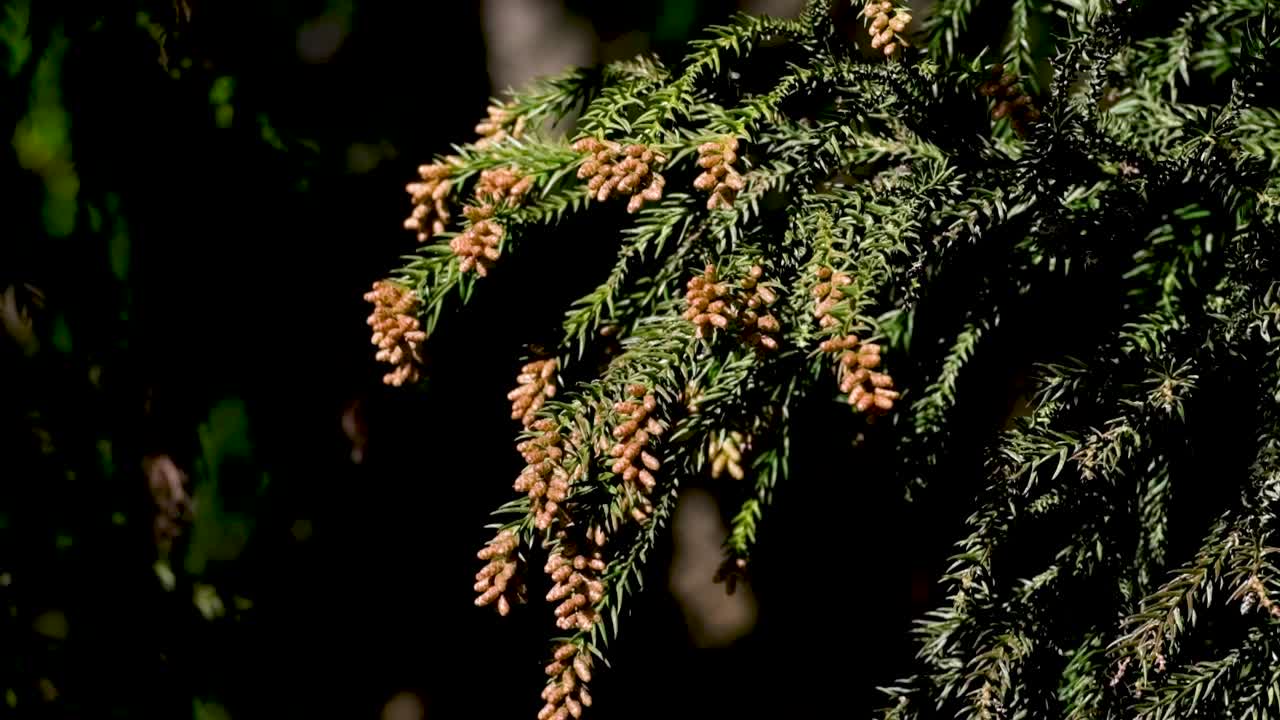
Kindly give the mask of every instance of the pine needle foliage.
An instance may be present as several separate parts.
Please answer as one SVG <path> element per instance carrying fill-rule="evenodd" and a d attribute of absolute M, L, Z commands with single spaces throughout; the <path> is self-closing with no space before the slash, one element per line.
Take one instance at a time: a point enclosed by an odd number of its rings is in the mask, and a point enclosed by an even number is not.
<path fill-rule="evenodd" d="M 1280 195 L 1280 112 L 1266 90 L 1280 68 L 1280 6 L 1267 0 L 941 0 L 920 20 L 891 3 L 814 0 L 798 20 L 744 17 L 710 31 L 674 69 L 645 58 L 549 79 L 494 105 L 477 141 L 435 161 L 422 177 L 449 178 L 434 200 L 454 208 L 451 226 L 412 253 L 386 280 L 414 295 L 421 331 L 430 334 L 487 286 L 521 271 L 521 256 L 556 253 L 556 230 L 580 215 L 599 218 L 617 264 L 565 310 L 562 326 L 523 366 L 513 417 L 523 418 L 521 496 L 499 509 L 500 585 L 484 570 L 476 591 L 516 598 L 537 557 L 548 556 L 559 636 L 540 720 L 581 716 L 592 663 L 615 637 L 684 481 L 729 466 L 746 480 L 725 546 L 727 575 L 744 572 L 776 487 L 788 477 L 791 414 L 816 397 L 849 403 L 848 436 L 892 447 L 902 488 L 912 497 L 958 483 L 972 502 L 966 531 L 942 581 L 947 600 L 920 622 L 917 673 L 887 686 L 886 718 L 1280 717 L 1280 578 L 1274 561 L 1275 504 L 1280 491 L 1280 287 L 1276 265 Z M 1021 337 L 1048 338 L 1030 371 L 1024 411 L 984 438 L 985 470 L 969 479 L 945 473 L 943 460 L 973 438 L 964 405 L 1007 406 L 1013 388 L 973 369 Z M 521 196 L 497 204 L 476 189 L 485 173 L 501 169 L 524 182 Z M 454 240 L 479 234 L 487 273 L 469 272 Z"/>

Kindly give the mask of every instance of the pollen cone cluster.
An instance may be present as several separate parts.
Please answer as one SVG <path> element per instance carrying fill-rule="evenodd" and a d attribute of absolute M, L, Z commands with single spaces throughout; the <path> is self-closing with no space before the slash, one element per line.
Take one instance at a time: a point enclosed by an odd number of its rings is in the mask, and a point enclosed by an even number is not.
<path fill-rule="evenodd" d="M 523 366 L 517 378 L 518 386 L 506 396 L 512 403 L 512 420 L 520 420 L 525 427 L 530 427 L 533 423 L 537 413 L 543 406 L 546 400 L 554 397 L 557 388 L 556 377 L 558 362 L 555 358 L 531 361 Z"/>
<path fill-rule="evenodd" d="M 447 204 L 447 196 L 451 187 L 449 177 L 452 171 L 449 165 L 442 163 L 423 165 L 418 168 L 421 181 L 406 184 L 406 191 L 411 195 L 414 206 L 411 216 L 403 222 L 406 229 L 416 231 L 418 242 L 425 242 L 435 235 L 444 232 L 450 216 Z"/>
<path fill-rule="evenodd" d="M 492 219 L 493 208 L 490 204 L 485 206 L 464 208 L 464 213 L 471 223 L 467 230 L 450 240 L 450 247 L 459 260 L 459 267 L 463 272 L 474 271 L 481 277 L 486 277 L 489 271 L 501 255 L 500 245 L 504 232 L 502 226 Z"/>
<path fill-rule="evenodd" d="M 710 193 L 707 204 L 709 210 L 731 207 L 737 195 L 745 186 L 745 181 L 732 165 L 737 161 L 738 140 L 733 137 L 727 137 L 718 141 L 708 142 L 699 146 L 699 156 L 697 164 L 705 171 L 694 180 L 695 189 Z"/>
<path fill-rule="evenodd" d="M 726 471 L 734 480 L 741 480 L 745 477 L 742 465 L 743 452 L 746 448 L 747 442 L 743 434 L 737 431 L 732 431 L 721 437 L 713 437 L 710 443 L 708 454 L 711 465 L 711 478 L 718 479 Z"/>
<path fill-rule="evenodd" d="M 488 562 L 477 574 L 474 589 L 479 594 L 474 603 L 480 607 L 495 604 L 500 615 L 505 616 L 510 612 L 511 604 L 516 602 L 525 603 L 525 589 L 520 573 L 520 563 L 515 553 L 518 543 L 517 535 L 512 530 L 502 530 L 477 553 L 478 558 Z"/>
<path fill-rule="evenodd" d="M 996 104 L 992 111 L 992 117 L 997 120 L 1008 117 L 1013 128 L 1020 136 L 1025 136 L 1030 125 L 1040 119 L 1040 111 L 1032 105 L 1030 96 L 1022 92 L 1013 74 L 1005 73 L 1003 64 L 995 64 L 990 71 L 992 78 L 982 83 L 978 90 L 981 95 L 995 99 Z"/>
<path fill-rule="evenodd" d="M 713 329 L 732 329 L 740 334 L 744 342 L 759 348 L 774 350 L 778 349 L 777 335 L 781 330 L 779 320 L 767 310 L 777 299 L 776 292 L 762 284 L 763 268 L 758 265 L 752 266 L 736 292 L 732 292 L 726 283 L 718 281 L 717 271 L 713 264 L 707 264 L 702 275 L 691 278 L 686 285 L 686 309 L 682 316 L 696 326 L 696 337 L 706 338 Z"/>
<path fill-rule="evenodd" d="M 416 296 L 406 289 L 386 281 L 378 281 L 373 284 L 372 290 L 364 295 L 365 300 L 374 304 L 374 310 L 366 321 L 373 328 L 372 343 L 378 346 L 376 360 L 394 365 L 394 370 L 384 375 L 383 382 L 389 385 L 397 386 L 418 381 L 419 346 L 426 340 L 426 333 L 420 329 L 419 320 L 414 315 L 418 302 Z"/>
<path fill-rule="evenodd" d="M 591 679 L 591 656 L 589 652 L 575 643 L 565 643 L 556 648 L 553 660 L 546 668 L 546 674 L 552 678 L 543 691 L 542 698 L 546 703 L 537 716 L 538 720 L 562 720 L 581 718 L 585 707 L 593 704 L 586 685 Z"/>
<path fill-rule="evenodd" d="M 740 283 L 746 295 L 744 302 L 745 306 L 740 315 L 745 340 L 748 344 L 767 350 L 778 350 L 777 336 L 781 329 L 779 320 L 767 309 L 777 301 L 777 295 L 772 289 L 762 284 L 763 268 L 759 265 L 754 265 L 749 269 L 747 277 Z"/>
<path fill-rule="evenodd" d="M 908 12 L 894 9 L 893 4 L 887 0 L 873 1 L 864 5 L 863 14 L 870 20 L 871 48 L 882 50 L 885 56 L 891 56 L 901 47 L 909 45 L 902 36 L 912 19 Z"/>
<path fill-rule="evenodd" d="M 839 386 L 841 392 L 847 394 L 849 404 L 860 412 L 867 412 L 873 415 L 883 415 L 889 412 L 900 395 L 894 388 L 893 379 L 888 375 L 875 370 L 881 365 L 880 346 L 873 343 L 861 343 L 855 334 L 825 341 L 819 346 L 823 352 L 839 353 Z"/>
<path fill-rule="evenodd" d="M 550 553 L 544 569 L 554 583 L 546 598 L 548 602 L 559 603 L 555 609 L 557 627 L 562 630 L 588 631 L 599 620 L 595 607 L 604 596 L 604 586 L 601 580 L 607 567 L 603 558 L 604 532 L 596 528 L 587 532 L 588 537 L 579 542 L 566 539 L 562 532 L 560 545 Z"/>
<path fill-rule="evenodd" d="M 536 526 L 541 530 L 547 530 L 561 513 L 561 507 L 568 496 L 571 483 L 575 479 L 564 469 L 562 462 L 565 455 L 565 438 L 558 430 L 555 422 L 547 417 L 534 422 L 531 428 L 539 433 L 516 445 L 526 464 L 513 486 L 517 492 L 526 493 L 530 499 L 530 509 L 534 516 Z"/>
<path fill-rule="evenodd" d="M 475 192 L 476 199 L 482 204 L 500 204 L 504 203 L 511 206 L 517 205 L 533 186 L 533 176 L 523 176 L 514 168 L 493 168 L 482 171 L 476 185 Z"/>
<path fill-rule="evenodd" d="M 509 137 L 516 139 L 522 138 L 525 122 L 523 117 L 516 116 L 508 109 L 498 105 L 492 105 L 487 108 L 487 117 L 475 126 L 475 131 L 481 138 L 474 143 L 477 148 L 484 148 Z"/>
<path fill-rule="evenodd" d="M 845 298 L 842 288 L 852 283 L 852 278 L 847 274 L 834 271 L 828 267 L 821 267 L 818 272 L 819 283 L 814 287 L 813 292 L 815 299 L 815 317 L 818 321 L 821 328 L 826 329 L 838 324 L 839 320 L 832 314 L 832 310 Z"/>
<path fill-rule="evenodd" d="M 578 171 L 578 179 L 588 179 L 588 196 L 602 202 L 613 196 L 630 196 L 627 211 L 634 214 L 648 201 L 660 200 L 666 180 L 653 169 L 665 161 L 665 157 L 643 145 L 633 144 L 624 147 L 614 142 L 588 137 L 574 143 L 573 148 L 578 152 L 587 154 Z"/>
<path fill-rule="evenodd" d="M 631 516 L 639 524 L 647 520 L 653 509 L 648 497 L 656 487 L 657 481 L 654 473 L 660 469 L 661 464 L 658 458 L 650 452 L 652 443 L 663 431 L 661 424 L 652 416 L 657 407 L 656 397 L 640 385 L 633 385 L 628 388 L 629 399 L 615 403 L 612 410 L 623 418 L 612 430 L 612 436 L 615 442 L 608 453 L 615 458 L 611 470 L 621 476 L 626 498 L 625 505 Z"/>
<path fill-rule="evenodd" d="M 726 284 L 718 282 L 717 271 L 713 264 L 707 264 L 702 275 L 691 278 L 687 284 L 686 298 L 687 308 L 682 317 L 695 324 L 697 337 L 704 338 L 712 328 L 726 329 L 729 325 L 734 309 L 728 299 L 728 288 Z"/>

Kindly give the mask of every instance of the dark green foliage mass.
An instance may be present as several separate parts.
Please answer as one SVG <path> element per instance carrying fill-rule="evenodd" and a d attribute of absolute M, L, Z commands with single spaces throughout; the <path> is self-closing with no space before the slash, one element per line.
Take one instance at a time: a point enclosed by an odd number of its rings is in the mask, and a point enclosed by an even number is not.
<path fill-rule="evenodd" d="M 1280 712 L 1280 584 L 1273 561 L 1274 503 L 1280 490 L 1280 286 L 1276 267 L 1280 193 L 1280 113 L 1267 90 L 1280 66 L 1280 8 L 1268 1 L 943 0 L 917 19 L 900 8 L 814 1 L 797 21 L 747 17 L 713 30 L 673 69 L 646 58 L 563 75 L 514 94 L 492 115 L 502 130 L 431 165 L 454 223 L 415 252 L 389 280 L 415 297 L 420 327 L 430 335 L 455 320 L 454 307 L 518 277 L 524 259 L 556 254 L 561 274 L 530 279 L 529 308 L 576 290 L 559 327 L 528 326 L 518 306 L 501 332 L 521 334 L 539 371 L 553 361 L 559 388 L 553 396 L 525 370 L 522 393 L 539 396 L 521 437 L 532 478 L 516 482 L 524 496 L 500 509 L 501 527 L 518 539 L 508 591 L 550 557 L 603 557 L 605 569 L 555 577 L 554 599 L 585 598 L 558 611 L 565 657 L 604 656 L 684 481 L 706 472 L 732 433 L 746 478 L 725 550 L 728 574 L 745 568 L 776 486 L 787 481 L 793 412 L 836 397 L 852 405 L 845 432 L 861 451 L 894 458 L 891 471 L 860 477 L 857 467 L 830 468 L 833 482 L 895 483 L 916 499 L 944 491 L 968 504 L 967 530 L 943 579 L 948 600 L 919 624 L 917 672 L 887 687 L 886 718 L 1272 717 Z M 580 678 L 554 664 L 542 718 L 578 717 Z M 528 180 L 526 193 L 496 204 L 477 188 L 497 169 Z M 613 270 L 592 278 L 574 256 L 614 254 Z M 859 549 L 830 559 L 853 575 Z M 657 187 L 628 209 L 611 198 Z M 732 201 L 709 203 L 705 191 L 714 185 Z M 484 252 L 482 278 L 465 259 Z M 582 243 L 580 216 L 596 219 Z"/>

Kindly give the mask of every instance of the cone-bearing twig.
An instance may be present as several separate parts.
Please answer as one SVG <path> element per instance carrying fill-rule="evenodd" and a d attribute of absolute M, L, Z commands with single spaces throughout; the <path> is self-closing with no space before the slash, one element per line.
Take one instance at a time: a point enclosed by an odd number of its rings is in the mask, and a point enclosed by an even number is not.
<path fill-rule="evenodd" d="M 488 562 L 477 574 L 474 589 L 479 595 L 474 602 L 479 607 L 495 604 L 500 615 L 505 616 L 510 612 L 511 603 L 525 603 L 525 588 L 521 574 L 521 564 L 516 553 L 518 538 L 512 530 L 507 529 L 501 531 L 477 553 L 477 557 Z"/>
<path fill-rule="evenodd" d="M 912 19 L 908 11 L 894 8 L 892 3 L 887 0 L 873 0 L 864 6 L 863 13 L 867 19 L 871 36 L 871 47 L 882 51 L 886 57 L 892 56 L 899 48 L 908 46 L 906 39 L 902 36 Z"/>
<path fill-rule="evenodd" d="M 509 137 L 519 140 L 522 136 L 525 124 L 524 118 L 520 116 L 514 116 L 509 109 L 499 105 L 490 105 L 487 109 L 487 117 L 475 126 L 475 133 L 481 137 L 473 144 L 478 148 L 484 148 Z"/>
<path fill-rule="evenodd" d="M 578 541 L 568 540 L 563 530 L 559 533 L 560 544 L 549 556 L 544 569 L 554 583 L 546 598 L 547 602 L 558 603 L 555 609 L 557 627 L 562 630 L 588 631 L 599 618 L 595 607 L 604 597 L 604 586 L 601 580 L 607 567 L 603 555 L 603 547 L 606 538 L 602 529 L 595 528 L 588 531 L 585 537 Z"/>
<path fill-rule="evenodd" d="M 1031 97 L 1022 91 L 1014 75 L 1005 71 L 1003 64 L 995 64 L 990 70 L 991 78 L 980 85 L 978 91 L 981 95 L 992 98 L 996 103 L 992 110 L 992 118 L 996 120 L 1008 117 L 1012 127 L 1020 137 L 1025 137 L 1031 124 L 1039 120 L 1040 112 L 1032 103 Z"/>
<path fill-rule="evenodd" d="M 444 232 L 450 216 L 446 199 L 451 188 L 450 176 L 452 169 L 449 165 L 441 163 L 423 165 L 417 168 L 422 181 L 409 183 L 405 190 L 411 195 L 414 206 L 411 216 L 404 221 L 404 228 L 417 232 L 417 241 L 425 242 L 435 235 Z"/>
<path fill-rule="evenodd" d="M 572 476 L 563 468 L 562 461 L 566 453 L 566 440 L 558 430 L 554 421 L 548 418 L 543 418 L 532 423 L 532 429 L 540 433 L 519 443 L 517 447 L 526 464 L 513 486 L 517 492 L 526 493 L 530 499 L 530 510 L 539 529 L 546 530 L 562 513 L 562 505 L 567 498 L 571 484 L 578 473 Z"/>
<path fill-rule="evenodd" d="M 535 419 L 536 414 L 543 406 L 546 400 L 554 397 L 557 389 L 556 374 L 559 362 L 554 358 L 528 362 L 522 367 L 517 379 L 518 386 L 506 396 L 512 403 L 512 420 L 521 420 L 525 427 L 531 426 Z"/>
<path fill-rule="evenodd" d="M 591 668 L 592 664 L 590 652 L 576 643 L 566 642 L 557 647 L 551 663 L 544 670 L 551 679 L 541 695 L 545 704 L 538 714 L 538 720 L 564 720 L 581 718 L 585 708 L 593 703 L 587 688 L 592 676 Z"/>
<path fill-rule="evenodd" d="M 404 288 L 386 281 L 378 281 L 373 284 L 372 290 L 364 295 L 365 300 L 374 304 L 374 310 L 366 321 L 373 328 L 372 343 L 379 347 L 375 359 L 395 366 L 392 371 L 384 375 L 383 382 L 393 386 L 416 382 L 419 376 L 418 365 L 421 361 L 418 348 L 426 339 L 426 333 L 420 329 L 419 319 L 413 314 L 419 304 L 416 295 Z"/>
<path fill-rule="evenodd" d="M 492 219 L 494 209 L 492 204 L 478 207 L 469 206 L 464 209 L 464 213 L 471 223 L 467 230 L 450 240 L 450 247 L 459 258 L 459 267 L 464 273 L 473 270 L 481 277 L 486 277 L 491 268 L 501 255 L 500 245 L 504 232 L 502 226 Z"/>
<path fill-rule="evenodd" d="M 657 456 L 651 453 L 653 441 L 662 434 L 663 428 L 653 415 L 657 407 L 657 399 L 642 386 L 634 384 L 628 388 L 629 399 L 615 403 L 612 410 L 622 418 L 612 429 L 612 438 L 616 441 L 609 453 L 614 459 L 611 469 L 622 478 L 626 508 L 636 522 L 644 523 L 653 509 L 648 497 L 656 487 L 657 481 L 654 473 L 660 469 L 661 463 Z"/>
<path fill-rule="evenodd" d="M 705 171 L 694 180 L 695 189 L 710 193 L 707 204 L 709 210 L 731 207 L 737 195 L 745 186 L 745 181 L 733 166 L 738 158 L 737 152 L 739 144 L 735 137 L 725 137 L 720 140 L 704 143 L 699 148 L 698 166 Z"/>
<path fill-rule="evenodd" d="M 578 152 L 586 154 L 577 174 L 579 179 L 588 179 L 588 196 L 602 202 L 615 195 L 630 197 L 627 208 L 629 213 L 635 213 L 648 201 L 656 201 L 661 198 L 666 179 L 653 169 L 665 162 L 665 157 L 644 145 L 634 144 L 622 146 L 617 143 L 587 136 L 575 142 L 573 148 Z"/>

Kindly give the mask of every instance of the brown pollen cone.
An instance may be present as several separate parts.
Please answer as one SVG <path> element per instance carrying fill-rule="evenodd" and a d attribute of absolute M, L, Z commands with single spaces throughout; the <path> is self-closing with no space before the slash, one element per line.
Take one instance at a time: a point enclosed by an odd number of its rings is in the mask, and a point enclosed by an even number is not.
<path fill-rule="evenodd" d="M 550 679 L 542 694 L 545 704 L 538 714 L 538 720 L 564 720 L 581 718 L 585 708 L 593 704 L 587 686 L 592 677 L 591 653 L 573 642 L 567 642 L 558 646 L 554 653 L 553 660 L 544 670 Z"/>
<path fill-rule="evenodd" d="M 732 330 L 746 343 L 762 350 L 775 350 L 779 347 L 777 337 L 781 330 L 779 321 L 768 309 L 777 299 L 777 294 L 761 282 L 764 271 L 760 265 L 752 265 L 739 287 L 732 291 L 726 283 L 719 282 L 715 265 L 708 264 L 701 275 L 691 278 L 686 285 L 686 310 L 681 316 L 695 325 L 697 338 L 705 338 L 715 329 Z"/>
<path fill-rule="evenodd" d="M 602 579 L 607 566 L 603 554 L 603 547 L 606 537 L 601 529 L 595 528 L 587 531 L 587 537 L 580 540 L 568 540 L 563 531 L 559 535 L 561 541 L 558 547 L 550 553 L 544 569 L 554 584 L 546 597 L 547 602 L 558 603 L 555 609 L 556 625 L 561 630 L 589 631 L 599 618 L 595 606 L 603 599 L 605 590 Z"/>
<path fill-rule="evenodd" d="M 542 360 L 536 360 L 525 364 L 517 378 L 517 387 L 506 395 L 512 403 L 512 420 L 520 420 L 525 427 L 530 427 L 536 418 L 536 414 L 543 406 L 546 400 L 554 397 L 557 389 L 556 373 L 559 363 L 554 357 Z"/>
<path fill-rule="evenodd" d="M 774 291 L 761 283 L 764 271 L 760 265 L 754 265 L 749 269 L 747 277 L 742 281 L 742 288 L 747 294 L 743 302 L 745 306 L 739 314 L 745 341 L 749 344 L 764 350 L 777 350 L 779 346 L 777 337 L 781 330 L 780 321 L 768 310 L 778 299 Z"/>
<path fill-rule="evenodd" d="M 1020 137 L 1025 137 L 1031 125 L 1040 119 L 1040 112 L 1032 103 L 1030 96 L 1024 93 L 1017 84 L 1017 79 L 1013 74 L 1005 72 L 1003 64 L 996 64 L 990 69 L 991 79 L 984 82 L 978 88 L 979 94 L 993 99 L 996 103 L 992 111 L 992 118 L 996 120 L 1008 117 L 1013 128 Z"/>
<path fill-rule="evenodd" d="M 586 179 L 588 196 L 602 203 L 614 196 L 629 196 L 627 212 L 634 213 L 641 209 L 645 202 L 660 200 L 666 180 L 653 169 L 665 162 L 666 158 L 650 148 L 637 144 L 622 146 L 617 143 L 587 136 L 575 142 L 572 149 L 585 155 L 577 175 L 578 179 Z"/>
<path fill-rule="evenodd" d="M 364 295 L 365 300 L 374 304 L 374 310 L 366 321 L 373 328 L 372 343 L 379 347 L 375 357 L 378 361 L 387 362 L 395 368 L 384 376 L 383 383 L 394 386 L 416 382 L 419 377 L 418 365 L 421 361 L 419 347 L 426 339 L 426 333 L 420 329 L 419 319 L 414 315 L 418 305 L 418 297 L 406 289 L 386 281 L 378 281 L 373 284 L 372 290 Z"/>
<path fill-rule="evenodd" d="M 514 168 L 493 168 L 482 171 L 475 188 L 475 197 L 482 204 L 500 204 L 504 203 L 510 206 L 516 206 L 533 186 L 533 176 L 523 176 Z"/>
<path fill-rule="evenodd" d="M 687 283 L 686 300 L 687 308 L 682 316 L 696 326 L 696 335 L 700 338 L 706 337 L 712 328 L 726 329 L 736 313 L 736 309 L 728 298 L 728 287 L 723 283 L 717 282 L 717 270 L 713 264 L 707 264 L 702 275 L 691 278 Z"/>
<path fill-rule="evenodd" d="M 742 465 L 743 453 L 749 444 L 743 434 L 737 431 L 731 431 L 722 438 L 713 437 L 709 445 L 708 456 L 711 463 L 711 468 L 710 472 L 713 479 L 717 479 L 726 471 L 734 480 L 741 480 L 746 476 Z"/>
<path fill-rule="evenodd" d="M 476 575 L 476 583 L 473 590 L 479 594 L 474 603 L 480 607 L 495 604 L 500 615 L 505 616 L 510 612 L 511 603 L 525 603 L 525 587 L 520 573 L 521 565 L 515 552 L 518 545 L 518 539 L 515 533 L 509 529 L 501 531 L 477 553 L 477 557 L 488 562 Z"/>
<path fill-rule="evenodd" d="M 487 117 L 475 126 L 475 131 L 479 138 L 474 144 L 476 148 L 484 148 L 508 138 L 520 139 L 523 135 L 525 121 L 523 117 L 514 115 L 509 109 L 499 105 L 490 105 L 487 109 Z"/>
<path fill-rule="evenodd" d="M 531 429 L 539 433 L 522 441 L 516 446 L 526 464 L 513 486 L 517 492 L 526 493 L 530 499 L 530 509 L 534 516 L 536 526 L 541 530 L 547 530 L 556 519 L 563 516 L 562 506 L 568 496 L 571 484 L 577 477 L 569 474 L 562 465 L 566 452 L 566 440 L 558 430 L 555 421 L 549 418 L 543 418 L 532 422 Z"/>
<path fill-rule="evenodd" d="M 642 386 L 634 385 L 628 387 L 628 399 L 614 403 L 613 410 L 620 418 L 611 433 L 615 443 L 609 450 L 609 454 L 614 460 L 610 469 L 621 477 L 627 509 L 634 520 L 639 523 L 646 522 L 653 509 L 648 497 L 656 487 L 657 481 L 655 474 L 660 468 L 661 463 L 657 456 L 651 453 L 654 441 L 662 434 L 663 428 L 653 415 L 657 407 L 657 399 Z"/>
<path fill-rule="evenodd" d="M 913 18 L 908 12 L 894 8 L 892 3 L 887 0 L 873 0 L 864 6 L 863 13 L 869 22 L 869 31 L 871 35 L 871 48 L 882 50 L 886 57 L 892 56 L 899 48 L 909 46 L 903 35 Z"/>
<path fill-rule="evenodd" d="M 696 164 L 704 170 L 694 181 L 694 187 L 700 191 L 711 193 L 707 203 L 708 210 L 731 207 L 739 191 L 745 188 L 745 181 L 733 166 L 737 160 L 738 140 L 733 137 L 726 137 L 717 141 L 707 142 L 698 147 L 699 157 Z"/>
<path fill-rule="evenodd" d="M 861 343 L 856 335 L 849 335 L 842 338 L 825 341 L 822 348 L 825 352 L 838 353 L 839 370 L 838 375 L 840 391 L 848 395 L 848 402 L 855 410 L 877 416 L 887 414 L 901 394 L 895 390 L 892 377 L 875 369 L 881 366 L 881 347 L 873 343 Z"/>
<path fill-rule="evenodd" d="M 411 196 L 414 206 L 411 216 L 404 221 L 405 229 L 416 231 L 418 242 L 425 242 L 433 236 L 443 232 L 450 218 L 450 214 L 447 205 L 447 197 L 451 187 L 449 179 L 452 169 L 449 165 L 443 163 L 427 164 L 417 168 L 422 181 L 406 184 L 406 190 Z"/>
<path fill-rule="evenodd" d="M 502 226 L 492 219 L 494 209 L 492 205 L 478 207 L 467 206 L 463 211 L 471 224 L 463 233 L 450 240 L 450 247 L 459 260 L 460 271 L 466 272 L 474 270 L 480 277 L 486 277 L 489 271 L 501 255 L 500 245 L 504 232 Z"/>
<path fill-rule="evenodd" d="M 818 270 L 819 283 L 814 287 L 815 309 L 814 314 L 819 323 L 820 328 L 825 329 L 835 326 L 840 321 L 832 312 L 845 297 L 842 288 L 852 284 L 852 278 L 847 274 L 835 271 L 828 267 L 823 267 Z"/>

